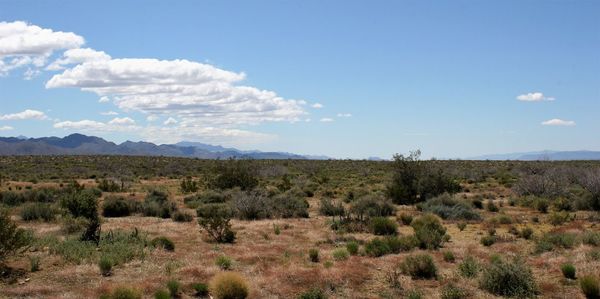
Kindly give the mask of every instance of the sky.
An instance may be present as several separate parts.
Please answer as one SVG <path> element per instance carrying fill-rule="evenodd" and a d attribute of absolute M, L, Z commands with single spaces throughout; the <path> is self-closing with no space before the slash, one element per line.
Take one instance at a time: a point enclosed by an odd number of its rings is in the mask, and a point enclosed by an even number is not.
<path fill-rule="evenodd" d="M 240 148 L 322 155 L 338 158 L 389 157 L 420 148 L 424 157 L 463 158 L 486 154 L 549 150 L 600 150 L 600 1 L 347 1 L 52 1 L 0 1 L 0 136 L 65 136 L 75 132 L 98 136 L 119 143 L 127 140 L 163 143 L 194 141 Z"/>

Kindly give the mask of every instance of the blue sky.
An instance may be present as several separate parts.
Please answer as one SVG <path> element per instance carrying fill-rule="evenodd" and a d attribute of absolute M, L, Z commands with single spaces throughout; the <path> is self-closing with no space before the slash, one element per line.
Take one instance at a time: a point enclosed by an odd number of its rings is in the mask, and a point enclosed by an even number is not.
<path fill-rule="evenodd" d="M 394 153 L 420 148 L 425 157 L 467 157 L 482 154 L 542 150 L 600 150 L 600 1 L 152 1 L 0 1 L 0 79 L 0 136 L 63 136 L 75 132 L 99 136 L 116 142 L 144 140 L 161 143 L 191 140 L 250 149 L 326 155 L 339 158 L 390 157 Z"/>

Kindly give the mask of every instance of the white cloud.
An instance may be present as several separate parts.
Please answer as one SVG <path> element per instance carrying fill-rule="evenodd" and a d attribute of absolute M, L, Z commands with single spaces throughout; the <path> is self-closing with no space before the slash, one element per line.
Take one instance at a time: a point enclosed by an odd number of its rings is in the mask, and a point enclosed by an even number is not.
<path fill-rule="evenodd" d="M 553 97 L 548 97 L 543 94 L 544 93 L 538 92 L 531 92 L 533 93 L 522 94 L 516 97 L 517 100 L 522 101 L 530 102 L 549 101 L 553 101 L 556 99 Z"/>
<path fill-rule="evenodd" d="M 58 122 L 53 125 L 54 128 L 75 131 L 105 132 L 124 132 L 122 131 L 133 132 L 138 131 L 142 128 L 134 125 L 135 121 L 130 118 L 124 117 L 126 118 L 116 118 L 106 123 L 91 120 L 69 121 Z"/>
<path fill-rule="evenodd" d="M 131 125 L 135 124 L 135 121 L 132 119 L 128 117 L 123 117 L 125 118 L 115 118 L 108 122 L 108 124 L 113 125 Z"/>
<path fill-rule="evenodd" d="M 178 123 L 179 122 L 175 119 L 171 117 L 170 117 L 162 124 L 166 125 L 170 125 Z"/>
<path fill-rule="evenodd" d="M 112 59 L 109 55 L 102 51 L 97 51 L 93 49 L 87 48 L 78 48 L 65 51 L 62 58 L 56 60 L 46 67 L 46 70 L 63 70 L 66 66 L 74 64 L 78 64 L 86 62 L 99 61 L 104 61 Z"/>
<path fill-rule="evenodd" d="M 338 113 L 337 116 L 338 117 L 343 118 L 341 117 L 346 118 L 352 117 L 352 114 L 348 113 Z"/>
<path fill-rule="evenodd" d="M 108 111 L 107 112 L 103 112 L 99 113 L 102 115 L 109 116 L 114 116 L 119 114 L 118 112 L 112 111 Z"/>
<path fill-rule="evenodd" d="M 9 131 L 14 129 L 13 127 L 9 126 L 1 126 L 0 129 L 0 131 Z"/>
<path fill-rule="evenodd" d="M 17 113 L 2 115 L 0 115 L 0 120 L 26 120 L 33 119 L 42 120 L 47 119 L 47 117 L 44 112 L 39 111 L 35 110 L 27 109 L 27 110 Z"/>
<path fill-rule="evenodd" d="M 100 103 L 106 103 L 110 101 L 110 99 L 108 97 L 104 96 L 103 96 L 97 101 Z"/>
<path fill-rule="evenodd" d="M 323 108 L 323 105 L 319 103 L 315 103 L 310 106 L 313 108 L 318 109 Z"/>
<path fill-rule="evenodd" d="M 157 120 L 158 120 L 159 117 L 155 115 L 150 115 L 146 117 L 146 120 L 149 122 L 153 122 Z"/>
<path fill-rule="evenodd" d="M 551 119 L 543 122 L 541 123 L 542 125 L 553 126 L 574 126 L 576 125 L 575 121 L 558 119 L 554 118 L 556 119 Z"/>
<path fill-rule="evenodd" d="M 4 75 L 11 70 L 28 65 L 31 65 L 38 68 L 43 66 L 48 58 L 56 51 L 66 49 L 78 48 L 85 43 L 84 38 L 71 32 L 61 32 L 43 28 L 20 21 L 14 22 L 0 22 L 0 75 Z"/>
<path fill-rule="evenodd" d="M 321 117 L 320 122 L 332 122 L 335 121 L 331 118 L 322 118 Z"/>

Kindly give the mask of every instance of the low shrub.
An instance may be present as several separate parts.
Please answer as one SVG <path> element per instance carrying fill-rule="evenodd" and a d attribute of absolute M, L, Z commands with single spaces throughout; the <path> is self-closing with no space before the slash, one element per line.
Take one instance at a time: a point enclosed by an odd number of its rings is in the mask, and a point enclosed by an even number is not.
<path fill-rule="evenodd" d="M 413 217 L 410 215 L 405 213 L 401 213 L 403 214 L 400 214 L 400 219 L 402 224 L 405 225 L 410 225 L 413 220 Z"/>
<path fill-rule="evenodd" d="M 235 240 L 235 232 L 232 231 L 230 222 L 233 215 L 233 212 L 227 204 L 215 203 L 210 204 L 204 204 L 198 207 L 197 211 L 198 221 L 199 225 L 209 234 L 214 241 L 221 243 L 233 243 Z"/>
<path fill-rule="evenodd" d="M 375 217 L 371 219 L 370 228 L 371 226 L 371 231 L 376 235 L 396 235 L 397 233 L 397 226 L 396 222 L 388 218 L 384 217 Z"/>
<path fill-rule="evenodd" d="M 491 198 L 487 203 L 486 208 L 489 212 L 499 212 L 499 208 L 498 207 Z"/>
<path fill-rule="evenodd" d="M 189 222 L 193 221 L 193 215 L 182 211 L 176 211 L 172 214 L 171 218 L 176 222 Z"/>
<path fill-rule="evenodd" d="M 480 241 L 480 243 L 484 246 L 488 247 L 492 245 L 496 242 L 497 238 L 496 236 L 492 235 L 487 235 L 483 237 L 482 237 Z"/>
<path fill-rule="evenodd" d="M 300 294 L 298 297 L 298 299 L 327 299 L 328 297 L 323 290 L 317 288 L 313 288 Z"/>
<path fill-rule="evenodd" d="M 36 272 L 40 270 L 40 263 L 41 259 L 40 256 L 30 256 L 28 257 L 30 264 L 30 271 L 32 272 Z"/>
<path fill-rule="evenodd" d="M 101 297 L 103 298 L 110 299 L 141 299 L 142 297 L 142 293 L 138 290 L 133 288 L 127 287 L 125 287 L 121 286 L 123 287 L 118 287 L 111 292 L 111 293 L 106 296 Z"/>
<path fill-rule="evenodd" d="M 172 279 L 167 282 L 167 286 L 171 298 L 178 298 L 181 286 L 181 284 L 176 280 Z"/>
<path fill-rule="evenodd" d="M 415 232 L 415 236 L 419 242 L 419 246 L 424 249 L 436 249 L 440 247 L 444 241 L 445 236 L 446 232 L 446 228 L 442 224 L 438 218 L 432 214 L 424 214 L 424 215 L 414 220 L 411 224 Z"/>
<path fill-rule="evenodd" d="M 170 299 L 172 298 L 168 290 L 160 289 L 162 290 L 157 290 L 154 294 L 154 299 Z"/>
<path fill-rule="evenodd" d="M 347 251 L 352 255 L 357 255 L 359 250 L 359 244 L 355 241 L 351 241 L 347 243 L 346 246 Z"/>
<path fill-rule="evenodd" d="M 309 249 L 308 253 L 309 257 L 309 260 L 314 263 L 318 263 L 320 261 L 319 254 L 319 250 L 315 248 L 311 248 L 313 249 Z"/>
<path fill-rule="evenodd" d="M 222 272 L 215 275 L 211 280 L 209 286 L 212 295 L 217 299 L 243 299 L 247 297 L 249 293 L 249 287 L 247 282 L 240 274 L 232 272 Z"/>
<path fill-rule="evenodd" d="M 109 196 L 104 199 L 102 206 L 102 215 L 105 217 L 125 217 L 131 215 L 136 209 L 136 204 L 138 203 L 132 200 L 128 200 L 121 196 Z"/>
<path fill-rule="evenodd" d="M 551 251 L 557 248 L 570 249 L 574 247 L 578 242 L 577 235 L 572 233 L 555 232 L 551 232 L 543 235 L 536 243 L 535 252 L 540 253 Z"/>
<path fill-rule="evenodd" d="M 222 255 L 221 254 L 215 261 L 215 265 L 216 265 L 222 270 L 230 270 L 232 267 L 232 261 L 229 257 Z"/>
<path fill-rule="evenodd" d="M 342 261 L 347 260 L 349 256 L 349 252 L 344 248 L 340 248 L 333 251 L 332 254 L 333 259 L 337 261 Z"/>
<path fill-rule="evenodd" d="M 481 199 L 477 198 L 476 198 L 471 201 L 471 202 L 474 207 L 478 209 L 483 209 L 483 203 Z"/>
<path fill-rule="evenodd" d="M 566 222 L 570 221 L 571 217 L 569 213 L 565 211 L 562 211 L 558 212 L 552 212 L 549 216 L 549 222 L 554 226 L 558 226 L 563 224 Z"/>
<path fill-rule="evenodd" d="M 414 279 L 433 279 L 437 278 L 437 268 L 431 256 L 427 254 L 418 254 L 414 255 L 411 255 L 405 258 L 405 259 L 401 265 L 402 272 L 407 275 L 409 275 Z"/>
<path fill-rule="evenodd" d="M 600 298 L 600 281 L 596 275 L 590 274 L 591 275 L 586 275 L 580 278 L 579 280 L 579 284 L 582 291 L 586 297 L 586 298 L 591 299 L 596 299 Z"/>
<path fill-rule="evenodd" d="M 406 294 L 405 298 L 408 299 L 421 299 L 423 298 L 423 294 L 421 291 L 417 290 L 409 290 Z"/>
<path fill-rule="evenodd" d="M 480 287 L 492 294 L 499 296 L 526 298 L 535 297 L 538 292 L 538 289 L 533 277 L 531 270 L 527 267 L 526 263 L 516 259 L 511 262 L 506 262 L 501 259 L 497 259 L 484 268 L 482 276 L 479 282 Z"/>
<path fill-rule="evenodd" d="M 444 194 L 437 197 L 429 199 L 424 202 L 419 204 L 418 207 L 421 211 L 435 214 L 443 219 L 462 220 L 477 220 L 481 219 L 480 215 L 475 211 L 473 210 L 471 206 L 455 198 L 448 194 Z"/>
<path fill-rule="evenodd" d="M 326 216 L 341 216 L 345 215 L 345 210 L 341 201 L 336 200 L 329 198 L 322 198 L 320 201 L 320 205 L 319 210 L 320 214 Z"/>
<path fill-rule="evenodd" d="M 374 238 L 365 244 L 365 253 L 370 256 L 374 257 L 378 257 L 391 253 L 391 249 L 388 243 L 384 239 L 378 238 Z"/>
<path fill-rule="evenodd" d="M 414 235 L 408 235 L 399 237 L 393 236 L 388 236 L 383 239 L 390 249 L 390 253 L 397 253 L 409 251 L 419 246 L 419 242 Z"/>
<path fill-rule="evenodd" d="M 110 276 L 112 273 L 113 262 L 108 257 L 102 256 L 99 261 L 98 264 L 98 266 L 103 277 L 104 276 Z"/>
<path fill-rule="evenodd" d="M 449 283 L 444 286 L 441 291 L 441 295 L 440 298 L 443 299 L 459 299 L 468 298 L 469 296 L 468 292 L 466 290 L 456 286 L 455 284 L 451 283 Z"/>
<path fill-rule="evenodd" d="M 175 249 L 175 245 L 173 241 L 166 237 L 162 236 L 155 238 L 151 240 L 150 245 L 156 248 L 161 248 L 167 251 L 174 251 Z"/>
<path fill-rule="evenodd" d="M 55 220 L 57 212 L 53 205 L 48 203 L 28 203 L 22 207 L 20 214 L 22 220 L 27 221 L 35 221 L 40 220 L 48 222 Z"/>
<path fill-rule="evenodd" d="M 192 289 L 193 288 L 195 292 L 195 296 L 200 297 L 204 297 L 208 295 L 209 293 L 209 288 L 207 284 L 203 283 L 196 283 L 192 285 Z"/>
<path fill-rule="evenodd" d="M 468 278 L 472 278 L 477 276 L 480 267 L 478 262 L 471 256 L 467 256 L 458 266 L 458 270 L 460 275 L 463 277 Z"/>
<path fill-rule="evenodd" d="M 583 232 L 581 236 L 582 243 L 592 246 L 600 246 L 600 232 L 596 231 L 586 230 L 588 231 Z"/>
<path fill-rule="evenodd" d="M 189 208 L 193 209 L 197 209 L 199 205 L 205 204 L 220 203 L 224 203 L 228 200 L 224 193 L 212 190 L 208 190 L 208 191 L 190 196 L 184 198 L 184 204 Z"/>
<path fill-rule="evenodd" d="M 532 229 L 529 227 L 525 227 L 521 229 L 519 233 L 519 236 L 524 239 L 529 240 L 533 237 L 533 229 Z"/>
<path fill-rule="evenodd" d="M 0 267 L 6 259 L 21 253 L 27 249 L 32 242 L 32 233 L 18 227 L 11 219 L 7 211 L 0 208 Z"/>
<path fill-rule="evenodd" d="M 455 261 L 455 257 L 453 253 L 454 252 L 449 251 L 445 251 L 443 254 L 443 258 L 445 262 L 454 263 Z"/>
<path fill-rule="evenodd" d="M 570 263 L 566 263 L 561 265 L 561 271 L 564 277 L 568 279 L 575 279 L 576 277 L 576 269 L 574 265 Z"/>
<path fill-rule="evenodd" d="M 467 223 L 465 222 L 459 222 L 458 224 L 457 222 L 457 228 L 461 231 L 465 231 L 463 230 L 467 227 Z"/>

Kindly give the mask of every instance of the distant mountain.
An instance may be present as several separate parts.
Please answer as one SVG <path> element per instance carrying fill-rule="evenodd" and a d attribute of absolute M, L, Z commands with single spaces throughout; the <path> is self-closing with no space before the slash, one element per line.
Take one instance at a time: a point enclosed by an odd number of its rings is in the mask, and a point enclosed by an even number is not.
<path fill-rule="evenodd" d="M 558 160 L 556 161 L 565 160 L 600 160 L 600 151 L 549 151 L 527 152 L 518 153 L 500 154 L 486 155 L 475 157 L 468 158 L 468 160 L 521 160 L 525 161 L 546 160 Z"/>
<path fill-rule="evenodd" d="M 328 157 L 318 156 L 306 156 L 289 153 L 279 152 L 242 151 L 237 149 L 194 142 L 181 142 L 177 144 L 168 144 L 158 145 L 147 142 L 137 142 L 127 141 L 120 144 L 110 142 L 98 137 L 79 134 L 73 134 L 62 138 L 57 137 L 27 138 L 23 136 L 15 137 L 0 137 L 0 155 L 121 155 L 144 156 L 161 156 L 184 157 L 207 159 L 226 159 L 230 158 L 249 159 L 328 159 Z"/>

